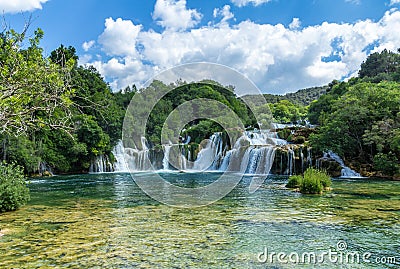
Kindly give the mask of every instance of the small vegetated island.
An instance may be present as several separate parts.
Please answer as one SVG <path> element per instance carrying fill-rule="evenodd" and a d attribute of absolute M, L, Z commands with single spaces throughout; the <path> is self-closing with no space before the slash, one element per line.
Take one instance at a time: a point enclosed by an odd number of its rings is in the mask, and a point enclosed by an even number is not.
<path fill-rule="evenodd" d="M 296 175 L 290 176 L 286 187 L 291 188 L 298 189 L 301 193 L 308 194 L 321 194 L 325 191 L 329 191 L 332 182 L 330 176 L 324 171 L 317 170 L 312 168 L 308 168 L 303 175 Z"/>
<path fill-rule="evenodd" d="M 233 86 L 226 86 L 207 80 L 196 82 L 177 81 L 169 85 L 156 80 L 146 89 L 137 89 L 135 85 L 114 92 L 94 67 L 79 66 L 75 48 L 62 45 L 48 56 L 44 55 L 40 42 L 43 33 L 39 28 L 30 39 L 26 39 L 26 31 L 19 33 L 9 29 L 0 33 L 0 124 L 0 156 L 2 160 L 0 167 L 0 212 L 16 209 L 30 199 L 24 176 L 86 173 L 93 169 L 100 157 L 111 171 L 116 160 L 114 148 L 120 143 L 125 112 L 133 96 L 163 88 L 175 89 L 158 102 L 151 114 L 146 129 L 146 147 L 161 151 L 161 131 L 164 123 L 170 113 L 183 102 L 199 98 L 213 99 L 226 105 L 236 113 L 249 130 L 260 129 L 260 124 L 242 99 L 235 95 Z M 325 86 L 299 90 L 295 93 L 280 95 L 264 94 L 268 104 L 257 107 L 259 114 L 265 114 L 267 122 L 271 114 L 276 123 L 293 125 L 274 127 L 279 137 L 298 147 L 275 152 L 275 158 L 285 164 L 273 163 L 271 173 L 297 174 L 289 178 L 288 187 L 297 188 L 304 193 L 320 193 L 330 188 L 331 182 L 329 176 L 340 176 L 340 165 L 327 162 L 324 153 L 331 151 L 341 156 L 345 164 L 363 176 L 400 179 L 400 52 L 384 51 L 370 55 L 360 68 L 359 75 L 346 82 L 336 80 Z M 194 160 L 204 146 L 200 142 L 219 132 L 222 141 L 225 134 L 221 126 L 214 121 L 199 119 L 187 124 L 181 134 L 183 147 L 189 159 Z M 308 157 L 313 168 L 308 168 L 305 155 L 310 148 L 313 152 Z M 326 170 L 328 174 L 315 169 L 317 162 L 319 167 Z M 298 165 L 289 168 L 290 163 Z M 162 164 L 162 158 L 156 162 Z"/>

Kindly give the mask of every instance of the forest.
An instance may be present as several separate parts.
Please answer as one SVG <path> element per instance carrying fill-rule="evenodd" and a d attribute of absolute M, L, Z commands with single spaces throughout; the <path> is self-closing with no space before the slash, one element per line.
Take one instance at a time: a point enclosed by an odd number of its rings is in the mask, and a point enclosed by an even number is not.
<path fill-rule="evenodd" d="M 185 101 L 200 98 L 214 99 L 226 105 L 239 115 L 246 128 L 259 128 L 258 123 L 245 103 L 235 95 L 232 87 L 225 87 L 215 82 L 205 81 L 188 84 L 181 80 L 168 86 L 157 80 L 145 89 L 137 89 L 135 85 L 113 92 L 108 84 L 95 68 L 79 66 L 75 48 L 61 45 L 48 56 L 44 55 L 39 42 L 44 33 L 39 28 L 26 46 L 26 32 L 18 33 L 12 30 L 5 31 L 0 34 L 0 120 L 2 127 L 0 134 L 0 155 L 4 163 L 20 165 L 26 175 L 42 174 L 47 166 L 55 173 L 87 173 L 92 162 L 98 155 L 106 155 L 113 160 L 111 151 L 121 138 L 123 119 L 130 101 L 134 95 L 167 87 L 175 89 L 156 104 L 151 114 L 146 131 L 147 140 L 151 147 L 160 144 L 162 124 L 173 109 Z M 330 149 L 336 152 L 355 168 L 376 171 L 383 175 L 392 176 L 399 173 L 400 149 L 400 52 L 385 51 L 373 53 L 362 63 L 358 76 L 345 82 L 336 80 L 325 86 L 306 89 L 284 95 L 264 95 L 269 105 L 259 110 L 269 110 L 277 123 L 310 124 L 316 128 L 307 143 L 320 152 Z M 212 121 L 199 119 L 190 123 L 182 135 L 191 136 L 196 144 L 216 131 L 221 131 L 221 126 Z"/>

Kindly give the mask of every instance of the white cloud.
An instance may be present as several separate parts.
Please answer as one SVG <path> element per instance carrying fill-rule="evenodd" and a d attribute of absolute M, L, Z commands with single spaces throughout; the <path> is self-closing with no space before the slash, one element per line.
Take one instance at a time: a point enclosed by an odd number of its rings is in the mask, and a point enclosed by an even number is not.
<path fill-rule="evenodd" d="M 289 28 L 294 30 L 300 28 L 301 24 L 301 22 L 299 18 L 293 18 L 292 22 L 289 24 Z"/>
<path fill-rule="evenodd" d="M 220 22 L 220 23 L 224 23 L 229 20 L 234 18 L 234 14 L 232 13 L 230 9 L 231 7 L 229 5 L 225 5 L 222 9 L 215 8 L 213 12 L 214 19 L 215 17 L 221 16 L 222 18 Z"/>
<path fill-rule="evenodd" d="M 400 0 L 391 0 L 390 3 L 390 5 L 400 4 Z"/>
<path fill-rule="evenodd" d="M 361 64 L 371 52 L 380 51 L 386 48 L 395 51 L 400 43 L 400 32 L 394 29 L 400 29 L 400 12 L 394 9 L 389 11 L 378 21 L 365 20 L 350 24 L 341 24 L 324 22 L 320 25 L 310 26 L 299 29 L 294 29 L 300 22 L 294 19 L 292 23 L 292 28 L 288 28 L 282 25 L 259 24 L 251 21 L 244 21 L 233 25 L 225 24 L 210 25 L 185 31 L 178 31 L 167 30 L 160 32 L 152 30 L 144 31 L 127 21 L 107 19 L 106 28 L 100 39 L 104 50 L 112 57 L 105 60 L 97 59 L 87 63 L 95 65 L 116 90 L 135 83 L 139 85 L 152 77 L 155 72 L 186 63 L 207 61 L 226 65 L 243 73 L 257 84 L 263 92 L 282 93 L 308 87 L 327 84 L 333 80 L 345 78 L 356 74 Z M 115 27 L 118 21 L 122 27 Z M 122 24 L 131 25 L 123 28 Z M 109 36 L 114 38 L 103 38 Z"/>
<path fill-rule="evenodd" d="M 91 41 L 85 42 L 82 44 L 82 47 L 86 53 L 90 48 L 92 48 L 95 43 L 95 41 L 93 40 L 89 40 Z"/>
<path fill-rule="evenodd" d="M 42 4 L 46 3 L 49 0 L 0 0 L 0 11 L 6 13 L 15 13 L 28 11 L 32 11 L 36 9 L 42 9 Z"/>
<path fill-rule="evenodd" d="M 186 9 L 186 0 L 157 0 L 155 6 L 153 14 L 153 19 L 157 20 L 158 24 L 167 29 L 174 30 L 172 31 L 181 30 L 185 30 L 193 27 L 198 24 L 203 15 L 194 9 Z"/>
<path fill-rule="evenodd" d="M 246 6 L 252 4 L 250 5 L 258 6 L 269 2 L 273 0 L 231 0 L 232 3 L 239 7 L 241 7 Z"/>
<path fill-rule="evenodd" d="M 95 67 L 101 74 L 107 76 L 107 78 L 111 80 L 110 86 L 115 90 L 124 88 L 133 84 L 140 85 L 151 77 L 155 73 L 156 68 L 144 64 L 139 60 L 128 56 L 123 59 L 113 58 L 105 62 L 98 60 L 91 62 L 87 62 L 86 65 L 91 65 Z"/>
<path fill-rule="evenodd" d="M 136 39 L 142 27 L 141 25 L 135 25 L 129 20 L 123 20 L 120 18 L 114 21 L 111 17 L 105 20 L 105 29 L 103 33 L 99 36 L 99 43 L 103 46 L 103 50 L 110 55 L 127 55 L 131 56 L 136 55 Z"/>

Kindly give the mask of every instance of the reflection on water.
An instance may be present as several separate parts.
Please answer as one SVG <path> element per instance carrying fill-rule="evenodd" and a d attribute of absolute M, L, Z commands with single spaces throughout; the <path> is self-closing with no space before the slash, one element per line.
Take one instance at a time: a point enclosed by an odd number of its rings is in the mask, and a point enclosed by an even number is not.
<path fill-rule="evenodd" d="M 308 265 L 259 263 L 256 256 L 266 247 L 271 251 L 288 253 L 295 251 L 300 253 L 310 251 L 320 252 L 335 248 L 338 241 L 343 240 L 348 244 L 348 251 L 371 252 L 374 257 L 382 255 L 399 257 L 400 239 L 400 182 L 363 180 L 359 181 L 341 180 L 333 182 L 333 192 L 318 196 L 303 195 L 283 188 L 287 179 L 280 177 L 270 177 L 257 192 L 249 195 L 248 188 L 250 178 L 244 180 L 225 198 L 210 206 L 193 209 L 176 209 L 159 203 L 146 196 L 135 184 L 128 174 L 102 174 L 59 177 L 33 181 L 30 185 L 32 199 L 28 205 L 17 211 L 0 215 L 0 268 L 70 267 L 85 268 L 282 268 L 312 267 Z M 171 173 L 163 176 L 175 184 L 189 187 L 207 185 L 216 178 L 219 174 Z M 383 268 L 378 264 L 351 264 L 342 268 Z M 337 264 L 326 263 L 323 268 L 338 268 Z"/>

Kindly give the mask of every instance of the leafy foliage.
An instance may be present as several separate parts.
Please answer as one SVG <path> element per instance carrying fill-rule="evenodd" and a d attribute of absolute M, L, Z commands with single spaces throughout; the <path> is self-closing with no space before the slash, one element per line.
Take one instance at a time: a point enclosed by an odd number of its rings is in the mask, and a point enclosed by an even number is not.
<path fill-rule="evenodd" d="M 325 94 L 328 89 L 328 86 L 323 86 L 321 87 L 315 87 L 303 89 L 297 91 L 293 93 L 287 93 L 284 95 L 264 94 L 267 103 L 271 103 L 273 104 L 278 103 L 281 101 L 286 100 L 294 104 L 302 106 L 307 106 L 312 102 L 319 99 L 323 94 Z"/>
<path fill-rule="evenodd" d="M 334 112 L 332 106 L 337 99 L 338 99 L 346 92 L 349 85 L 348 83 L 340 83 L 337 81 L 333 81 L 329 84 L 329 88 L 327 90 L 327 94 L 322 95 L 319 99 L 311 103 L 308 109 L 308 120 L 313 124 L 323 124 L 330 113 Z"/>
<path fill-rule="evenodd" d="M 255 119 L 251 112 L 244 103 L 236 96 L 232 90 L 221 86 L 216 83 L 204 82 L 184 84 L 174 87 L 176 85 L 166 85 L 159 81 L 154 81 L 149 87 L 143 90 L 149 95 L 149 91 L 154 91 L 154 97 L 158 92 L 169 91 L 156 105 L 151 112 L 149 119 L 146 123 L 146 132 L 148 141 L 153 145 L 159 145 L 161 142 L 161 130 L 167 118 L 174 109 L 188 101 L 198 99 L 207 99 L 214 100 L 226 106 L 235 112 L 240 118 L 244 126 L 256 126 L 257 124 Z M 222 127 L 216 122 L 204 119 L 197 119 L 185 126 L 186 130 L 180 135 L 188 135 L 194 138 L 196 143 L 200 143 L 204 138 L 208 138 L 212 133 L 222 131 Z M 218 114 L 218 108 L 208 104 L 207 107 L 197 107 L 194 103 L 189 106 L 191 112 L 196 111 L 196 113 L 206 115 L 210 117 Z M 140 108 L 135 108 L 135 115 L 141 115 Z M 169 126 L 164 126 L 168 129 Z"/>
<path fill-rule="evenodd" d="M 309 117 L 310 121 L 321 125 L 318 133 L 311 136 L 311 144 L 321 151 L 332 150 L 347 159 L 355 160 L 359 163 L 368 164 L 387 175 L 392 175 L 397 173 L 400 161 L 400 84 L 396 82 L 399 74 L 399 60 L 400 54 L 385 50 L 380 53 L 372 53 L 362 65 L 359 73 L 360 77 L 352 79 L 348 82 L 336 83 L 330 87 L 326 95 L 322 96 L 319 100 L 311 104 L 309 110 Z"/>
<path fill-rule="evenodd" d="M 375 82 L 376 83 L 384 80 L 389 81 L 396 81 L 400 82 L 400 54 L 389 51 L 385 49 L 381 52 L 376 52 L 372 54 L 368 57 L 366 61 L 361 64 L 361 68 L 359 72 L 359 77 L 367 81 Z"/>
<path fill-rule="evenodd" d="M 29 41 L 30 45 L 24 49 L 25 31 L 20 34 L 12 30 L 3 31 L 0 35 L 0 122 L 1 127 L 0 134 L 17 135 L 28 132 L 30 130 L 36 130 L 45 128 L 69 130 L 70 118 L 69 108 L 71 104 L 70 98 L 72 90 L 68 83 L 69 79 L 68 75 L 73 65 L 75 64 L 73 60 L 65 62 L 63 68 L 42 56 L 43 49 L 39 47 L 39 42 L 43 35 L 43 31 L 38 29 Z"/>
<path fill-rule="evenodd" d="M 374 163 L 375 169 L 379 171 L 383 171 L 388 175 L 392 176 L 397 173 L 399 173 L 400 166 L 396 157 L 392 152 L 387 153 L 389 154 L 379 153 L 374 156 Z"/>
<path fill-rule="evenodd" d="M 269 107 L 275 121 L 279 123 L 296 123 L 304 119 L 307 113 L 305 107 L 297 105 L 294 104 L 287 100 L 282 100 L 277 103 L 273 104 L 269 104 Z"/>
<path fill-rule="evenodd" d="M 396 125 L 390 123 L 396 122 L 400 101 L 400 97 L 399 84 L 392 82 L 383 82 L 376 84 L 362 82 L 350 87 L 347 92 L 332 105 L 334 111 L 328 116 L 326 124 L 321 127 L 319 134 L 311 138 L 313 144 L 317 146 L 322 150 L 330 149 L 336 152 L 340 155 L 354 157 L 361 157 L 367 160 L 370 154 L 376 153 L 379 149 L 390 148 L 391 141 L 397 137 L 386 138 L 382 141 L 375 139 L 373 134 L 380 136 L 379 132 L 383 132 L 376 126 L 383 124 L 387 127 L 386 131 L 397 133 Z"/>
<path fill-rule="evenodd" d="M 22 167 L 12 164 L 8 165 L 4 163 L 0 163 L 0 212 L 12 211 L 17 209 L 26 203 L 30 199 L 29 190 L 26 185 L 26 180 L 23 171 Z"/>
<path fill-rule="evenodd" d="M 320 194 L 324 190 L 331 186 L 331 180 L 329 176 L 326 172 L 318 170 L 311 168 L 309 168 L 305 171 L 303 176 L 296 175 L 289 177 L 289 181 L 286 187 L 291 188 L 299 188 L 300 192 L 306 194 Z"/>
<path fill-rule="evenodd" d="M 77 64 L 78 59 L 75 48 L 62 45 L 51 53 L 50 58 L 45 58 L 38 42 L 43 36 L 43 32 L 39 28 L 31 40 L 29 48 L 21 49 L 26 33 L 18 34 L 14 31 L 3 32 L 0 36 L 0 64 L 2 68 L 0 79 L 0 122 L 4 128 L 0 132 L 0 152 L 2 159 L 8 162 L 15 162 L 24 167 L 25 172 L 30 174 L 39 172 L 41 164 L 46 163 L 57 173 L 87 172 L 91 162 L 96 156 L 103 154 L 109 155 L 113 147 L 121 137 L 122 122 L 125 110 L 135 92 L 129 89 L 113 94 L 109 86 L 94 67 L 84 67 Z"/>
<path fill-rule="evenodd" d="M 292 175 L 294 176 L 290 176 L 289 179 L 288 183 L 286 185 L 287 188 L 299 188 L 302 182 L 303 178 L 302 176 L 298 175 Z"/>

